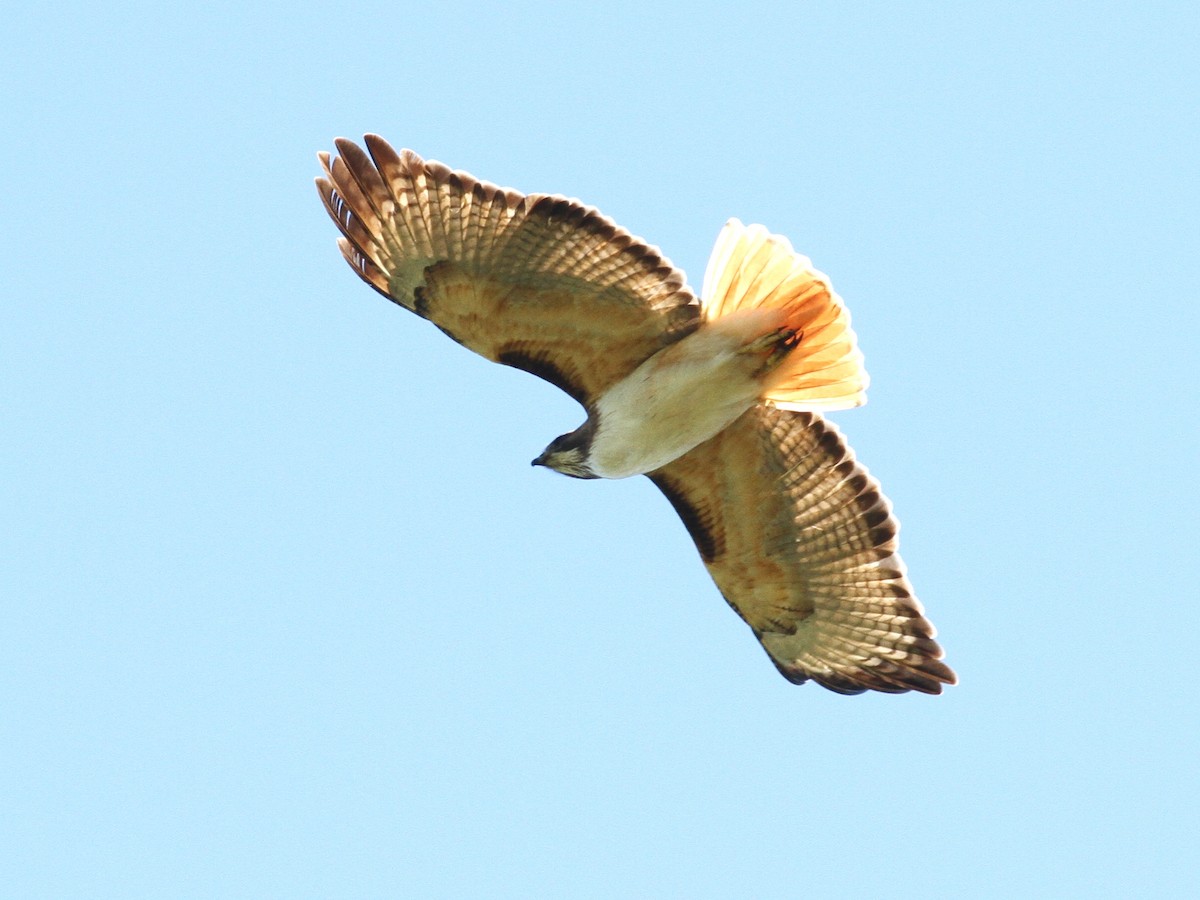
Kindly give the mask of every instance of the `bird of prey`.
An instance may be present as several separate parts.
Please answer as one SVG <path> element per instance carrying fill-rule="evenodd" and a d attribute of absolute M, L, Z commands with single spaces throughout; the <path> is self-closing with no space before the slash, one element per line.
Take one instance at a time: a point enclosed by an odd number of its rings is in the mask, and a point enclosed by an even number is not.
<path fill-rule="evenodd" d="M 588 418 L 576 429 L 553 440 L 532 463 L 581 479 L 648 476 L 677 511 L 722 595 L 754 633 L 779 671 L 794 684 L 812 680 L 838 693 L 918 691 L 935 694 L 956 680 L 904 572 L 890 503 L 822 411 L 862 405 L 868 381 L 846 309 L 825 278 L 783 238 L 731 219 L 719 234 L 698 299 L 659 251 L 577 200 L 498 187 L 367 134 L 365 151 L 350 140 L 336 140 L 337 155 L 319 154 L 325 174 L 316 181 L 325 208 L 341 231 L 340 250 L 359 277 L 390 300 L 429 321 L 458 343 L 496 362 L 528 371 L 563 389 L 584 407 Z"/>

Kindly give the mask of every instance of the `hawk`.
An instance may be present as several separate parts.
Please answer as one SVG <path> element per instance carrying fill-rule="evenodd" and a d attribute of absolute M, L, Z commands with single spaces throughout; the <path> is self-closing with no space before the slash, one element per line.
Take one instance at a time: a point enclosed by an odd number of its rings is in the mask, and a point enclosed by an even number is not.
<path fill-rule="evenodd" d="M 838 432 L 819 412 L 862 405 L 868 380 L 846 308 L 823 274 L 783 238 L 731 219 L 719 234 L 698 298 L 661 252 L 578 200 L 501 188 L 366 135 L 366 150 L 343 138 L 336 141 L 337 155 L 319 154 L 325 174 L 315 180 L 325 207 L 340 230 L 340 251 L 359 277 L 394 303 L 428 320 L 457 342 L 491 360 L 530 372 L 561 388 L 583 406 L 588 416 L 580 427 L 553 440 L 532 464 L 584 479 L 647 475 L 677 511 L 722 595 L 754 633 L 779 671 L 794 684 L 810 680 L 839 693 L 922 691 L 934 695 L 956 680 L 905 575 L 890 504 Z"/>

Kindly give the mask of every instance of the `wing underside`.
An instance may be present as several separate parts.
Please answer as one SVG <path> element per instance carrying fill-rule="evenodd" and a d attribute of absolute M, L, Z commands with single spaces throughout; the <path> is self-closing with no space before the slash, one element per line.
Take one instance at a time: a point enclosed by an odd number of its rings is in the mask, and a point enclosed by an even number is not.
<path fill-rule="evenodd" d="M 760 404 L 714 438 L 650 475 L 682 517 L 721 593 L 755 633 L 782 674 L 796 684 L 810 679 L 841 693 L 921 691 L 934 694 L 956 679 L 944 662 L 934 629 L 913 593 L 898 553 L 898 525 L 877 483 L 859 463 L 834 427 L 815 413 L 799 413 Z"/>
<path fill-rule="evenodd" d="M 629 234 L 597 211 L 565 197 L 523 194 L 486 183 L 405 150 L 398 153 L 377 135 L 366 136 L 367 153 L 350 141 L 337 140 L 338 156 L 320 155 L 326 174 L 317 180 L 318 191 L 343 236 L 338 242 L 347 261 L 362 279 L 394 302 L 428 319 L 458 342 L 489 359 L 529 371 L 559 386 L 586 405 L 658 350 L 690 333 L 700 324 L 699 305 L 680 272 L 653 247 Z"/>

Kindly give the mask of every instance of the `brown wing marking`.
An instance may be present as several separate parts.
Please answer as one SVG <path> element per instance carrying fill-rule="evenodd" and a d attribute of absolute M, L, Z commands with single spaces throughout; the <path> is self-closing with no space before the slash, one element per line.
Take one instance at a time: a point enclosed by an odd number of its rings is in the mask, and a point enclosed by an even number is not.
<path fill-rule="evenodd" d="M 681 515 L 721 593 L 757 635 L 781 673 L 796 684 L 810 679 L 841 693 L 921 691 L 940 694 L 943 684 L 955 684 L 955 675 L 942 661 L 934 630 L 913 593 L 898 553 L 897 523 L 877 483 L 857 461 L 835 428 L 815 413 L 799 413 L 764 405 L 753 408 L 719 435 L 650 476 Z"/>
<path fill-rule="evenodd" d="M 685 489 L 680 486 L 670 477 L 660 471 L 647 475 L 666 497 L 675 511 L 680 517 L 706 565 L 716 559 L 724 550 L 723 532 L 716 530 L 717 520 L 709 506 L 695 506 L 695 500 L 689 497 Z"/>
<path fill-rule="evenodd" d="M 486 183 L 405 150 L 398 153 L 376 135 L 366 136 L 367 153 L 351 141 L 337 140 L 338 155 L 319 154 L 326 174 L 316 182 L 325 207 L 343 234 L 338 244 L 350 265 L 368 284 L 402 306 L 430 320 L 458 342 L 492 360 L 521 368 L 556 384 L 585 405 L 657 351 L 699 327 L 699 304 L 680 273 L 653 247 L 626 232 L 596 210 L 564 197 L 523 194 Z"/>
<path fill-rule="evenodd" d="M 526 349 L 519 341 L 501 348 L 495 360 L 500 363 L 532 373 L 559 388 L 583 405 L 587 405 L 588 397 L 582 385 L 583 378 L 574 365 L 566 366 L 560 362 L 556 363 L 544 349 L 540 350 L 535 346 Z"/>

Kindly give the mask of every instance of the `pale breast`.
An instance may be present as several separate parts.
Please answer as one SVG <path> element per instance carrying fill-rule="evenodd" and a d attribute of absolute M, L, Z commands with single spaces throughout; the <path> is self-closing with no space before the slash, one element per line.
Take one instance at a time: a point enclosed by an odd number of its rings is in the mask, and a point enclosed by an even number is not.
<path fill-rule="evenodd" d="M 621 478 L 653 471 L 669 463 L 726 427 L 756 402 L 762 388 L 754 373 L 757 361 L 737 352 L 742 341 L 717 329 L 705 328 L 661 351 L 604 394 L 596 404 L 597 428 L 589 455 L 589 467 L 602 478 Z"/>

